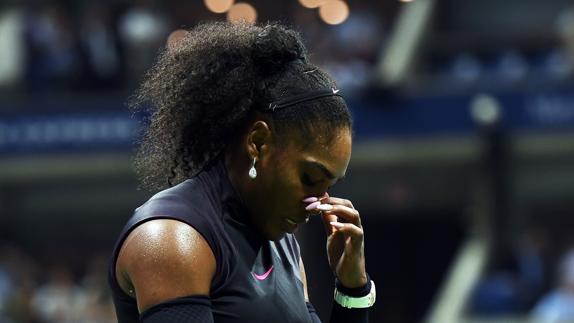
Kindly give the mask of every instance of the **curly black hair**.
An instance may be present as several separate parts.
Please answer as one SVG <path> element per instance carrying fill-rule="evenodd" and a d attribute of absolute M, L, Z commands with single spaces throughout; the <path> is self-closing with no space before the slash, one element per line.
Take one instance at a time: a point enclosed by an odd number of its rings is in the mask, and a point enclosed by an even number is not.
<path fill-rule="evenodd" d="M 144 111 L 149 117 L 147 129 L 139 141 L 139 147 L 135 159 L 135 167 L 144 187 L 154 190 L 172 186 L 194 175 L 223 150 L 240 132 L 261 106 L 285 97 L 323 88 L 336 88 L 335 82 L 321 69 L 308 62 L 306 49 L 298 32 L 276 23 L 269 23 L 261 26 L 220 22 L 212 22 L 198 25 L 187 32 L 186 36 L 168 49 L 163 50 L 154 66 L 148 71 L 140 87 L 129 103 L 134 112 Z M 320 130 L 322 135 L 332 133 L 339 127 L 352 127 L 351 115 L 343 99 L 336 95 L 297 104 L 291 107 L 271 112 L 272 128 L 283 139 L 294 133 L 310 138 Z"/>

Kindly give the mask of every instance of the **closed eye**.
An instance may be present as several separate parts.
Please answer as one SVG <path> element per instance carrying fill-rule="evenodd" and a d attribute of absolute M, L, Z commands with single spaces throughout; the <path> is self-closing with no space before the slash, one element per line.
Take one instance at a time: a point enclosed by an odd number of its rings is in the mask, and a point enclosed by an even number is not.
<path fill-rule="evenodd" d="M 318 182 L 313 181 L 307 173 L 303 173 L 302 178 L 301 176 L 301 181 L 305 186 L 312 187 L 318 184 Z"/>

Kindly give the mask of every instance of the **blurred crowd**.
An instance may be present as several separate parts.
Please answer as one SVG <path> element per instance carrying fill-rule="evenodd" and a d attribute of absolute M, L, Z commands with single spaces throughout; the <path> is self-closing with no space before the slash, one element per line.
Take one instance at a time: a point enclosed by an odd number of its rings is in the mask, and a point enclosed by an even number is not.
<path fill-rule="evenodd" d="M 0 245 L 0 323 L 72 323 L 104 323 L 115 322 L 115 315 L 106 281 L 106 273 L 108 253 L 99 254 L 94 252 L 82 253 L 83 260 L 77 256 L 56 254 L 56 252 L 43 254 L 44 259 L 38 259 L 19 248 L 8 244 Z"/>
<path fill-rule="evenodd" d="M 178 29 L 189 28 L 202 21 L 225 20 L 225 14 L 215 14 L 208 11 L 202 1 L 175 2 L 161 2 L 156 0 L 82 1 L 51 0 L 46 2 L 25 1 L 20 4 L 0 5 L 0 89 L 17 89 L 29 93 L 56 91 L 85 91 L 92 92 L 130 90 L 140 79 L 172 32 Z M 515 39 L 506 39 L 485 29 L 484 39 L 475 41 L 468 39 L 455 41 L 456 46 L 432 41 L 424 42 L 417 54 L 420 61 L 415 68 L 413 86 L 420 86 L 434 90 L 449 89 L 460 91 L 467 89 L 494 90 L 508 88 L 529 88 L 572 81 L 574 73 L 574 7 L 565 7 L 555 18 L 553 23 L 537 34 L 530 34 L 526 31 Z M 260 21 L 277 20 L 291 24 L 301 31 L 311 54 L 311 60 L 329 71 L 346 91 L 355 92 L 365 88 L 376 79 L 377 63 L 384 51 L 392 22 L 390 17 L 383 18 L 382 10 L 367 2 L 353 1 L 349 17 L 343 24 L 332 26 L 321 21 L 316 12 L 302 7 L 296 0 L 281 3 L 276 9 L 262 1 L 254 1 Z M 448 37 L 452 31 L 446 32 L 430 28 L 425 37 L 439 39 Z"/>
<path fill-rule="evenodd" d="M 0 36 L 2 47 L 11 52 L 11 62 L 4 61 L 5 69 L 11 69 L 10 77 L 6 76 L 2 80 L 5 86 L 11 85 L 20 87 L 29 91 L 52 91 L 56 90 L 75 91 L 113 90 L 142 73 L 142 69 L 148 66 L 169 33 L 170 24 L 166 16 L 151 4 L 146 2 L 130 7 L 117 6 L 104 2 L 91 2 L 73 7 L 57 2 L 48 2 L 41 5 L 5 8 L 1 16 L 0 24 L 5 27 L 1 29 L 4 37 Z"/>
<path fill-rule="evenodd" d="M 574 81 L 574 7 L 557 3 L 552 6 L 549 2 L 547 7 L 552 7 L 555 13 L 551 19 L 536 19 L 536 14 L 529 15 L 526 9 L 523 18 L 508 24 L 506 30 L 495 24 L 486 23 L 495 13 L 478 13 L 470 17 L 460 18 L 463 22 L 465 18 L 481 20 L 486 24 L 478 26 L 463 23 L 445 28 L 437 27 L 434 36 L 438 43 L 428 42 L 426 58 L 420 68 L 421 78 L 429 78 L 420 85 L 428 90 L 450 93 L 455 93 L 479 91 L 498 92 L 502 90 L 533 90 L 552 88 L 564 84 L 571 85 Z M 516 11 L 511 3 L 500 7 L 501 16 L 507 17 Z M 449 2 L 445 2 L 438 11 L 448 11 Z M 442 24 L 439 19 L 436 24 Z"/>
<path fill-rule="evenodd" d="M 115 315 L 106 278 L 108 256 L 108 252 L 62 253 L 54 250 L 35 257 L 20 248 L 10 244 L 0 244 L 0 322 L 5 323 L 102 323 L 115 322 Z M 523 240 L 517 242 L 512 254 L 481 279 L 476 288 L 470 304 L 471 312 L 482 317 L 492 317 L 513 315 L 530 317 L 531 322 L 546 323 L 569 322 L 574 321 L 574 244 L 567 247 L 561 252 L 553 251 L 550 237 L 542 230 L 533 227 L 530 231 L 524 233 Z"/>
<path fill-rule="evenodd" d="M 0 88 L 20 89 L 30 93 L 58 91 L 113 91 L 131 89 L 142 76 L 144 72 L 152 63 L 159 50 L 164 46 L 171 32 L 181 28 L 189 28 L 200 21 L 225 19 L 225 15 L 218 15 L 208 12 L 201 1 L 164 3 L 154 0 L 78 2 L 70 3 L 62 0 L 0 7 L 0 59 Z M 294 14 L 292 23 L 303 32 L 305 39 L 313 54 L 312 60 L 329 69 L 345 88 L 355 88 L 363 86 L 370 78 L 371 68 L 376 61 L 383 37 L 382 24 L 376 15 L 357 9 L 343 25 L 329 26 L 321 22 L 316 13 L 301 7 L 296 0 L 291 2 Z M 269 20 L 262 8 L 261 21 Z"/>
<path fill-rule="evenodd" d="M 522 231 L 509 249 L 498 261 L 494 261 L 493 265 L 478 283 L 470 303 L 471 312 L 484 317 L 496 317 L 512 315 L 522 316 L 526 315 L 531 322 L 544 323 L 574 322 L 574 242 L 570 236 L 571 232 L 565 226 L 565 230 L 557 230 L 549 227 L 542 222 L 528 227 Z"/>

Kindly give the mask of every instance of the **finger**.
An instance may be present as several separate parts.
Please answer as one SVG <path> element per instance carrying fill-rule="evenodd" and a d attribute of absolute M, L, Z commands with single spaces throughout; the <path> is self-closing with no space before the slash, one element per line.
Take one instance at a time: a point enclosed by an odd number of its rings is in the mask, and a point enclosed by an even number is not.
<path fill-rule="evenodd" d="M 342 223 L 334 221 L 330 222 L 330 224 L 335 230 L 343 233 L 346 237 L 350 237 L 354 247 L 361 246 L 364 238 L 364 231 L 357 226 L 351 223 Z"/>
<path fill-rule="evenodd" d="M 342 205 L 331 205 L 329 210 L 325 209 L 328 207 L 322 207 L 325 214 L 333 214 L 345 221 L 343 222 L 348 222 L 360 227 L 362 226 L 359 212 L 355 209 Z M 330 204 L 325 204 L 328 205 Z"/>
<path fill-rule="evenodd" d="M 336 222 L 337 220 L 337 216 L 333 214 L 330 214 L 322 213 L 321 216 L 325 229 L 327 235 L 331 235 L 335 230 L 331 224 L 329 223 L 333 222 Z"/>
<path fill-rule="evenodd" d="M 316 208 L 316 207 L 320 205 L 321 203 L 320 201 L 316 201 L 309 204 L 305 207 L 306 211 L 310 212 L 317 211 Z M 320 211 L 319 209 L 318 211 Z"/>
<path fill-rule="evenodd" d="M 328 198 L 321 199 L 321 203 L 337 205 L 343 205 L 354 209 L 354 207 L 351 201 L 350 200 L 334 197 L 326 197 Z"/>
<path fill-rule="evenodd" d="M 325 192 L 320 198 L 319 196 L 319 201 L 323 201 L 329 198 L 331 196 L 327 193 L 329 192 Z"/>
<path fill-rule="evenodd" d="M 327 198 L 328 198 L 328 194 L 325 192 L 321 197 L 317 197 L 311 196 L 308 197 L 303 200 L 303 203 L 306 203 L 307 205 L 305 208 L 307 212 L 311 215 L 317 215 L 321 214 L 322 210 L 316 208 L 323 203 L 321 201 Z"/>

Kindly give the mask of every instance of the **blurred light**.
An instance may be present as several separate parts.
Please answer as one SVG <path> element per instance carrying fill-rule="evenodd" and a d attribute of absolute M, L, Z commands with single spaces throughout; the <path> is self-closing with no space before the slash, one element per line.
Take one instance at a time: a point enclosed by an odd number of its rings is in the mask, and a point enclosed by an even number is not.
<path fill-rule="evenodd" d="M 119 30 L 120 34 L 127 42 L 133 45 L 147 44 L 156 40 L 163 39 L 167 33 L 164 22 L 153 13 L 145 10 L 135 9 L 135 10 L 128 12 L 124 17 L 120 23 Z"/>
<path fill-rule="evenodd" d="M 3 8 L 3 12 L 0 11 L 0 87 L 19 83 L 23 76 L 25 68 L 25 63 L 24 56 L 26 49 L 25 41 L 21 35 L 21 30 L 24 30 L 25 21 L 24 14 L 18 9 Z"/>
<path fill-rule="evenodd" d="M 234 2 L 234 0 L 204 0 L 204 3 L 207 8 L 211 11 L 215 13 L 224 13 L 228 11 L 232 6 Z"/>
<path fill-rule="evenodd" d="M 405 3 L 409 2 L 413 2 L 415 0 L 400 0 L 400 2 L 405 2 Z"/>
<path fill-rule="evenodd" d="M 334 0 L 323 3 L 319 10 L 319 14 L 321 18 L 325 23 L 333 25 L 339 24 L 343 22 L 348 18 L 349 14 L 349 8 L 347 4 L 343 1 L 339 0 Z"/>
<path fill-rule="evenodd" d="M 167 46 L 170 50 L 171 49 L 175 48 L 180 41 L 187 36 L 187 31 L 183 29 L 179 29 L 174 31 L 169 35 L 167 42 Z"/>
<path fill-rule="evenodd" d="M 299 2 L 303 7 L 310 8 L 317 8 L 321 6 L 328 1 L 326 0 L 299 0 Z"/>
<path fill-rule="evenodd" d="M 229 10 L 227 14 L 227 18 L 229 22 L 235 23 L 239 22 L 256 23 L 257 13 L 254 7 L 247 3 L 235 3 Z"/>
<path fill-rule="evenodd" d="M 471 114 L 474 120 L 478 123 L 484 125 L 488 125 L 493 124 L 499 121 L 501 112 L 501 108 L 497 99 L 490 95 L 484 94 L 479 94 L 473 98 L 471 104 Z"/>

